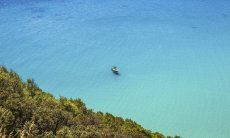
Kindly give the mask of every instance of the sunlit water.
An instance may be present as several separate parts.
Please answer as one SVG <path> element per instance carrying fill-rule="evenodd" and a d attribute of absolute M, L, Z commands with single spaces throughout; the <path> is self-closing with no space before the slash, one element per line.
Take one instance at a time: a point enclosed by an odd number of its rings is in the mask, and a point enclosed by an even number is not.
<path fill-rule="evenodd" d="M 179 135 L 187 138 L 226 138 L 230 137 L 230 0 L 192 0 L 188 1 L 180 0 L 83 0 L 29 0 L 0 0 L 0 64 L 12 69 L 19 73 L 23 79 L 34 78 L 41 88 L 52 93 L 57 97 L 61 95 L 74 98 L 79 97 L 85 101 L 88 107 L 97 111 L 110 112 L 116 115 L 133 119 L 146 128 L 169 135 Z M 121 71 L 121 75 L 117 76 L 111 73 L 110 67 L 117 64 Z"/>

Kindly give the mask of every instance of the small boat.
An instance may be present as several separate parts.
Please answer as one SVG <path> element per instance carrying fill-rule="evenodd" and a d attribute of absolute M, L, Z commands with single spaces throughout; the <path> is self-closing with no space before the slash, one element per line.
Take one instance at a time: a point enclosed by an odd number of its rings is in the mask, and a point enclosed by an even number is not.
<path fill-rule="evenodd" d="M 115 66 L 114 65 L 111 69 L 111 70 L 114 74 L 119 75 L 119 71 L 117 67 Z"/>

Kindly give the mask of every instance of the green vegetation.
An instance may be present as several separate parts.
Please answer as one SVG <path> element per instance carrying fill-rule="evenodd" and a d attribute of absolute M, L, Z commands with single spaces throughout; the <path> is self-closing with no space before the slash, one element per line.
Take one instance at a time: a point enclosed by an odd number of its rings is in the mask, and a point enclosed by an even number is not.
<path fill-rule="evenodd" d="M 124 119 L 120 117 L 116 117 L 108 113 L 96 112 L 86 108 L 85 104 L 83 103 L 81 99 L 68 99 L 64 97 L 57 99 L 49 93 L 44 92 L 37 86 L 33 80 L 29 79 L 24 83 L 15 72 L 9 71 L 4 67 L 0 67 L 0 137 L 11 137 L 32 138 L 36 137 L 55 138 L 55 137 L 60 138 L 64 137 L 69 138 L 81 137 L 86 138 L 97 138 L 104 137 L 129 138 L 133 137 L 138 138 L 150 137 L 155 138 L 167 138 L 158 132 L 154 133 L 143 128 L 135 122 L 129 119 Z"/>

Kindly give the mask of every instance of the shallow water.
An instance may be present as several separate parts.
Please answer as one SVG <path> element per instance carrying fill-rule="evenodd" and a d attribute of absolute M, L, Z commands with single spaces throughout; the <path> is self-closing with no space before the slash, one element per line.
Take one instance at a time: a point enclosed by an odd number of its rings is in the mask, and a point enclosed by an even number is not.
<path fill-rule="evenodd" d="M 196 138 L 217 137 L 226 138 L 230 137 L 229 129 L 230 123 L 230 17 L 230 1 L 224 0 L 215 1 L 211 0 L 202 1 L 198 0 L 185 1 L 179 0 L 170 1 L 162 0 L 155 0 L 151 1 L 145 0 L 113 0 L 109 1 L 99 0 L 68 0 L 64 2 L 60 0 L 0 0 L 0 64 L 12 69 L 19 73 L 23 79 L 34 78 L 41 88 L 58 96 L 62 95 L 75 98 L 80 97 L 86 102 L 87 106 L 97 111 L 110 112 L 116 115 L 133 119 L 145 127 L 169 135 L 179 135 L 183 137 Z M 109 69 L 116 64 L 122 72 L 120 76 L 113 75 Z"/>

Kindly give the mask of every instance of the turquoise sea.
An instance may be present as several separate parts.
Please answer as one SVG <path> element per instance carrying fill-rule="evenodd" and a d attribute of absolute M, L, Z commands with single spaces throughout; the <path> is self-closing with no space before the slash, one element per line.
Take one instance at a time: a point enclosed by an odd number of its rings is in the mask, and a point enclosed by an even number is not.
<path fill-rule="evenodd" d="M 64 0 L 0 0 L 0 64 L 12 69 L 20 74 L 23 79 L 34 78 L 39 86 L 46 91 L 53 93 L 56 97 L 63 96 L 83 99 L 88 107 L 98 111 L 109 112 L 127 118 L 131 118 L 146 128 L 168 135 L 179 135 L 185 138 L 230 138 L 230 0 L 224 0 Z M 121 76 L 113 75 L 110 69 L 112 65 L 117 65 L 121 71 Z"/>

